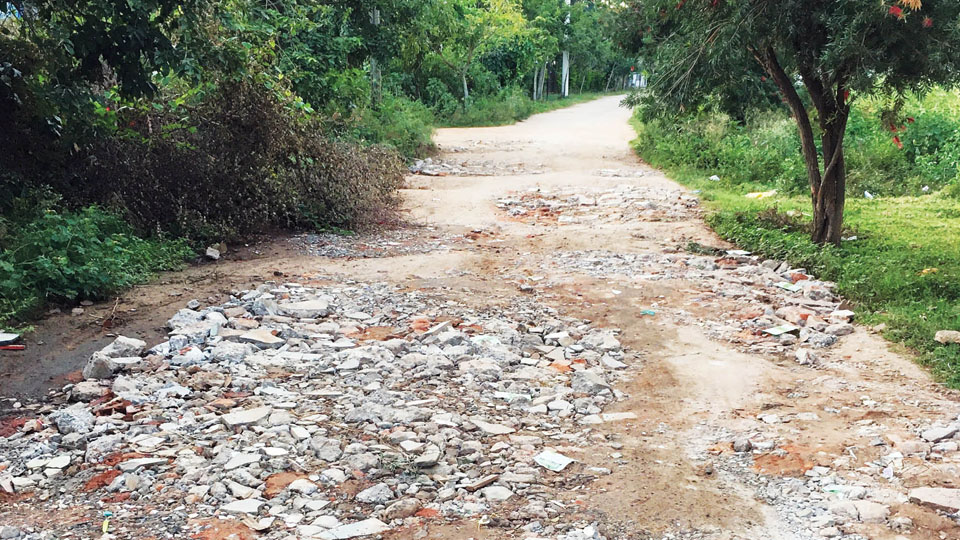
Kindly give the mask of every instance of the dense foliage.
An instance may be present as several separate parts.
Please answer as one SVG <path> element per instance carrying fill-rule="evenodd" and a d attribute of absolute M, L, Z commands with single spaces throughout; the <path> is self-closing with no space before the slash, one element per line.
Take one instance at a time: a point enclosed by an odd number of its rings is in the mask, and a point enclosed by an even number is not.
<path fill-rule="evenodd" d="M 201 0 L 17 0 L 0 4 L 0 225 L 16 234 L 1 235 L 0 320 L 40 305 L 45 298 L 69 300 L 102 296 L 171 264 L 186 251 L 170 239 L 187 238 L 194 247 L 272 230 L 371 227 L 394 219 L 403 159 L 430 152 L 434 124 L 507 123 L 552 105 L 560 88 L 560 52 L 571 53 L 571 88 L 578 93 L 623 87 L 631 64 L 618 47 L 624 32 L 612 8 L 603 2 L 549 0 Z M 47 260 L 26 246 L 53 228 L 59 237 L 98 236 L 104 244 L 67 243 L 72 251 Z M 40 201 L 30 213 L 21 211 L 26 201 Z M 84 256 L 95 254 L 100 262 L 84 263 Z M 55 253 L 58 247 L 41 243 L 36 246 Z M 101 262 L 113 270 L 100 273 Z"/>
<path fill-rule="evenodd" d="M 952 84 L 960 80 L 960 5 L 956 2 L 909 0 L 860 1 L 810 0 L 703 0 L 697 1 L 637 0 L 632 3 L 642 39 L 641 56 L 652 77 L 649 98 L 665 110 L 695 110 L 712 103 L 742 119 L 743 106 L 768 103 L 765 93 L 777 91 L 797 123 L 801 154 L 812 198 L 814 217 L 812 236 L 814 242 L 840 244 L 846 187 L 844 139 L 852 103 L 868 94 L 902 95 L 906 91 L 925 91 L 935 84 Z M 895 109 L 888 115 L 889 124 L 896 130 L 901 120 Z"/>

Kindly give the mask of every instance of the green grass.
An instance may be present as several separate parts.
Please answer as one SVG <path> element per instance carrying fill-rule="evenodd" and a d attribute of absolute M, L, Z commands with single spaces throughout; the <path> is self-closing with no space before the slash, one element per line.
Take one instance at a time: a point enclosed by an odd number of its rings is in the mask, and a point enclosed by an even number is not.
<path fill-rule="evenodd" d="M 769 258 L 787 260 L 793 265 L 803 267 L 820 277 L 837 283 L 839 293 L 854 303 L 859 322 L 866 324 L 886 323 L 884 337 L 907 346 L 915 352 L 920 363 L 929 367 L 938 379 L 955 388 L 960 388 L 960 345 L 941 345 L 933 340 L 935 332 L 944 329 L 960 330 L 960 199 L 949 195 L 952 186 L 948 185 L 940 192 L 922 196 L 891 196 L 870 200 L 856 196 L 848 198 L 845 216 L 846 236 L 857 236 L 856 240 L 844 241 L 839 248 L 817 246 L 811 242 L 805 229 L 810 220 L 810 199 L 790 190 L 771 198 L 756 200 L 743 197 L 747 192 L 785 186 L 774 179 L 761 180 L 747 161 L 741 176 L 730 166 L 720 182 L 708 180 L 715 172 L 710 168 L 691 166 L 669 156 L 671 140 L 654 140 L 659 130 L 634 119 L 639 138 L 633 142 L 638 154 L 652 165 L 662 168 L 673 178 L 692 189 L 700 190 L 708 221 L 717 233 L 741 247 Z M 707 147 L 703 158 L 706 163 L 715 157 Z M 871 181 L 858 170 L 862 182 Z"/>
<path fill-rule="evenodd" d="M 497 96 L 483 97 L 473 100 L 468 108 L 458 110 L 446 117 L 438 119 L 440 127 L 487 127 L 507 125 L 526 119 L 532 115 L 546 112 L 590 101 L 613 93 L 587 92 L 562 98 L 556 95 L 552 95 L 541 101 L 534 101 L 524 94 L 517 92 L 508 92 Z"/>

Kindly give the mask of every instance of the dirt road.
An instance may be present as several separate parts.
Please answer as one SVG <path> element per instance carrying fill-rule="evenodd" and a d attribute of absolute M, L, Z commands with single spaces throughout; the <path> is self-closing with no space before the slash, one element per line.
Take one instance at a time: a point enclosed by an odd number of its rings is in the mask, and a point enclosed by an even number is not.
<path fill-rule="evenodd" d="M 645 217 L 587 212 L 583 218 L 565 222 L 550 212 L 513 216 L 494 205 L 498 198 L 541 192 L 563 192 L 551 202 L 638 190 L 643 198 L 676 197 L 683 188 L 638 161 L 627 144 L 635 136 L 627 123 L 630 113 L 612 97 L 542 115 L 508 127 L 440 130 L 435 137 L 447 161 L 489 164 L 498 175 L 478 177 L 412 177 L 406 196 L 413 217 L 452 231 L 475 230 L 482 234 L 473 248 L 451 253 L 349 263 L 340 266 L 345 272 L 401 278 L 401 272 L 419 286 L 447 287 L 479 302 L 505 302 L 525 289 L 561 311 L 594 320 L 598 325 L 620 328 L 622 341 L 641 353 L 644 361 L 633 381 L 622 389 L 631 396 L 619 409 L 637 413 L 641 420 L 616 427 L 625 463 L 600 482 L 603 488 L 583 495 L 583 504 L 632 535 L 673 533 L 685 537 L 781 539 L 860 534 L 866 538 L 960 538 L 960 527 L 926 507 L 907 502 L 906 491 L 918 486 L 960 487 L 958 453 L 929 460 L 930 445 L 917 437 L 917 429 L 957 419 L 958 396 L 938 386 L 906 356 L 893 352 L 885 341 L 860 327 L 823 353 L 817 366 L 799 366 L 791 353 L 750 354 L 748 342 L 711 338 L 710 322 L 743 319 L 751 309 L 763 308 L 762 298 L 712 295 L 705 283 L 669 277 L 669 269 L 620 267 L 597 273 L 590 265 L 556 264 L 595 251 L 658 258 L 694 242 L 714 246 L 726 246 L 705 225 L 695 209 L 670 207 Z M 846 505 L 826 500 L 834 484 L 851 484 L 866 488 L 855 517 L 815 519 L 814 506 Z M 729 442 L 746 436 L 756 443 L 754 455 L 733 453 Z M 587 461 L 606 468 L 618 459 L 600 451 Z M 546 170 L 541 174 L 508 174 L 511 169 Z M 878 520 L 867 515 L 871 510 L 889 514 Z M 809 483 L 814 474 L 829 480 Z M 657 316 L 642 314 L 653 306 Z M 895 472 L 882 472 L 892 462 Z M 648 279 L 659 271 L 664 279 Z"/>
<path fill-rule="evenodd" d="M 90 314 L 124 313 L 128 327 L 117 331 L 150 339 L 181 304 L 193 296 L 213 305 L 233 290 L 277 278 L 385 281 L 440 294 L 477 307 L 496 305 L 509 309 L 519 298 L 534 299 L 567 315 L 589 319 L 597 326 L 619 330 L 619 339 L 636 354 L 614 412 L 635 412 L 636 419 L 595 426 L 597 447 L 576 457 L 585 465 L 611 473 L 555 493 L 559 502 L 578 505 L 584 522 L 596 522 L 607 538 L 805 539 L 810 538 L 931 539 L 960 538 L 957 522 L 909 493 L 917 487 L 960 488 L 960 457 L 954 436 L 926 437 L 928 428 L 956 423 L 960 398 L 940 387 L 920 368 L 866 329 L 832 322 L 836 343 L 811 350 L 811 360 L 800 364 L 794 351 L 812 343 L 766 336 L 759 331 L 765 321 L 827 319 L 833 303 L 769 285 L 774 271 L 807 282 L 800 269 L 785 269 L 733 252 L 703 224 L 696 196 L 638 161 L 630 148 L 629 111 L 618 106 L 618 97 L 608 97 L 503 127 L 439 130 L 435 138 L 441 149 L 439 160 L 476 176 L 410 176 L 404 195 L 411 220 L 429 227 L 345 241 L 343 255 L 378 255 L 317 258 L 334 240 L 304 237 L 241 252 L 248 258 L 165 277 L 163 283 L 138 288 L 114 304 L 90 307 Z M 108 331 L 88 320 L 86 336 L 69 338 L 48 328 L 70 319 L 65 315 L 41 325 L 48 358 L 59 358 L 50 376 L 75 371 Z M 476 526 L 476 519 L 444 524 L 429 523 L 389 533 L 396 538 L 527 538 L 521 530 Z M 81 342 L 69 356 L 56 348 L 70 340 Z M 721 248 L 709 255 L 689 252 L 693 245 Z"/>

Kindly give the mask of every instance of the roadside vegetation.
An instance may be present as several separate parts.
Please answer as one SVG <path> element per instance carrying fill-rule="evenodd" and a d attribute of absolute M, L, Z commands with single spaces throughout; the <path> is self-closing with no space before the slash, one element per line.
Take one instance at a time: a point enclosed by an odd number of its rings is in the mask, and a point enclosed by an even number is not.
<path fill-rule="evenodd" d="M 919 359 L 950 385 L 960 388 L 960 344 L 941 344 L 934 340 L 938 330 L 960 330 L 960 95 L 960 3 L 918 0 L 840 1 L 818 4 L 815 10 L 804 0 L 721 2 L 674 2 L 670 0 L 634 0 L 626 16 L 634 20 L 640 63 L 649 76 L 649 87 L 628 97 L 627 103 L 635 105 L 636 149 L 640 156 L 701 193 L 714 230 L 737 245 L 770 258 L 783 259 L 837 283 L 839 292 L 854 303 L 861 323 L 885 325 L 884 335 L 919 352 Z"/>
<path fill-rule="evenodd" d="M 27 0 L 0 4 L 0 326 L 19 324 L 53 301 L 68 306 L 80 300 L 101 299 L 156 272 L 181 265 L 210 244 L 239 241 L 255 234 L 289 230 L 355 230 L 381 226 L 397 219 L 397 194 L 406 161 L 432 152 L 431 134 L 435 126 L 503 124 L 626 86 L 632 61 L 620 36 L 627 36 L 613 8 L 603 3 L 544 0 L 425 1 L 421 0 L 278 1 L 150 0 L 136 2 Z M 569 96 L 562 99 L 564 51 L 569 53 Z"/>
<path fill-rule="evenodd" d="M 639 136 L 633 143 L 641 158 L 699 192 L 709 213 L 708 222 L 721 236 L 743 248 L 770 258 L 785 260 L 837 283 L 839 292 L 855 303 L 860 322 L 869 325 L 885 324 L 884 336 L 918 351 L 920 361 L 951 386 L 960 387 L 960 346 L 941 345 L 932 339 L 938 330 L 960 328 L 960 93 L 939 89 L 920 99 L 914 97 L 904 101 L 905 130 L 893 134 L 880 123 L 883 99 L 863 99 L 854 106 L 847 131 L 849 175 L 844 229 L 840 246 L 819 246 L 811 240 L 810 195 L 794 122 L 781 110 L 750 111 L 742 124 L 721 112 L 707 110 L 678 120 L 638 109 L 633 122 Z M 767 193 L 761 199 L 749 198 L 747 194 Z M 897 135 L 903 148 L 892 138 Z"/>

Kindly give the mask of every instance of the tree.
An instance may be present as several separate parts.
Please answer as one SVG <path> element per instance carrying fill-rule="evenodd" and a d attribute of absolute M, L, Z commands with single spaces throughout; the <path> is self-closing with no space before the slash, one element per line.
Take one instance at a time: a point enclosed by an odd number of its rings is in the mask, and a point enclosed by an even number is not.
<path fill-rule="evenodd" d="M 458 74 L 462 83 L 464 104 L 469 100 L 469 89 L 467 76 L 474 61 L 484 49 L 493 48 L 502 40 L 508 40 L 526 29 L 526 21 L 514 0 L 450 0 L 446 2 L 431 2 L 423 11 L 428 11 L 434 25 L 428 35 L 434 54 L 446 65 Z"/>
<path fill-rule="evenodd" d="M 651 89 L 659 98 L 679 109 L 730 89 L 751 62 L 763 67 L 797 122 L 813 205 L 813 242 L 840 244 L 846 181 L 843 143 L 851 102 L 862 94 L 921 92 L 937 84 L 952 85 L 960 80 L 960 2 L 945 0 L 634 0 L 631 7 L 638 13 L 643 43 L 641 54 L 652 74 Z"/>

